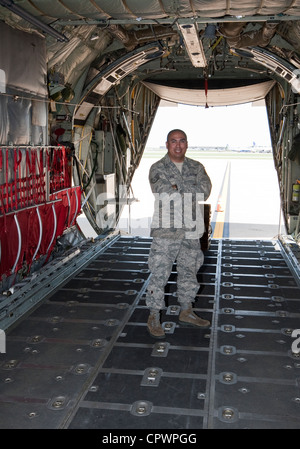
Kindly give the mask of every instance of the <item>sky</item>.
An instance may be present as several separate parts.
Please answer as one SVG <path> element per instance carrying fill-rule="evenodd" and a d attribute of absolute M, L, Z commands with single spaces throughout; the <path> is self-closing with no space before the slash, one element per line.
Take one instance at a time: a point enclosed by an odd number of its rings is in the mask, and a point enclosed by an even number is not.
<path fill-rule="evenodd" d="M 220 146 L 239 147 L 243 145 L 246 147 L 257 146 L 271 146 L 268 121 L 265 106 L 255 106 L 251 103 L 246 103 L 241 105 L 214 107 L 192 106 L 179 104 L 178 106 L 160 106 L 157 111 L 153 125 L 147 143 L 147 148 L 157 148 L 161 146 L 165 146 L 166 136 L 169 131 L 176 128 L 182 129 L 187 133 L 189 146 Z"/>

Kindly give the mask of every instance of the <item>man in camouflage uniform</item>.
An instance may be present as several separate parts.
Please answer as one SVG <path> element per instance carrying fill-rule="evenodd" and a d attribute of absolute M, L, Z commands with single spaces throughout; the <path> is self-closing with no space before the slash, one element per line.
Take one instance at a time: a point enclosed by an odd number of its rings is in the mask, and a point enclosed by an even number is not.
<path fill-rule="evenodd" d="M 177 260 L 177 295 L 181 308 L 178 322 L 202 328 L 210 326 L 210 322 L 199 317 L 192 310 L 192 304 L 199 289 L 197 273 L 203 263 L 204 257 L 200 247 L 200 238 L 204 231 L 204 221 L 199 200 L 205 201 L 209 197 L 211 189 L 211 183 L 210 179 L 201 163 L 185 156 L 188 146 L 187 137 L 184 131 L 175 129 L 168 133 L 166 145 L 168 152 L 163 158 L 151 166 L 149 174 L 150 185 L 155 197 L 154 215 L 151 227 L 151 234 L 153 238 L 148 262 L 151 275 L 146 295 L 146 303 L 150 310 L 147 326 L 151 335 L 156 338 L 164 338 L 165 334 L 160 322 L 160 310 L 165 307 L 165 288 L 172 270 L 173 264 Z"/>

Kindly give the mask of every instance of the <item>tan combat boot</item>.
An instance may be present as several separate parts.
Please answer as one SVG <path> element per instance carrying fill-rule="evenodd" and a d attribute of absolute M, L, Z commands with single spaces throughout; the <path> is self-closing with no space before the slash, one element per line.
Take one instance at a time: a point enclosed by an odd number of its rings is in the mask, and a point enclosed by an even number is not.
<path fill-rule="evenodd" d="M 192 307 L 187 308 L 189 309 L 183 310 L 182 310 L 179 316 L 179 323 L 195 327 L 204 328 L 206 328 L 210 326 L 210 322 L 207 320 L 203 319 L 199 317 L 193 312 Z"/>
<path fill-rule="evenodd" d="M 157 338 L 163 338 L 165 337 L 165 333 L 161 325 L 160 320 L 160 314 L 157 310 L 157 312 L 150 312 L 149 319 L 148 317 L 147 327 L 149 332 L 152 337 Z"/>

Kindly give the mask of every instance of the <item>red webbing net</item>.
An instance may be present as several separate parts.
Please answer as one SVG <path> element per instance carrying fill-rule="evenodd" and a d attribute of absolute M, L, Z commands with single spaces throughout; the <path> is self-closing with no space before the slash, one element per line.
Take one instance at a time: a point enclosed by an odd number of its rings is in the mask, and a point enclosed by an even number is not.
<path fill-rule="evenodd" d="M 71 187 L 71 173 L 72 161 L 69 149 L 62 147 L 20 147 L 16 148 L 8 147 L 0 147 L 0 281 L 4 276 L 10 276 L 22 270 L 28 273 L 33 262 L 43 255 L 46 261 L 49 257 L 58 237 L 69 227 L 75 224 L 77 217 L 81 211 L 81 187 Z"/>
<path fill-rule="evenodd" d="M 0 147 L 0 214 L 4 214 L 14 210 L 18 210 L 35 205 L 47 202 L 47 192 L 52 193 L 65 188 L 71 187 L 71 160 L 69 148 L 62 147 Z"/>

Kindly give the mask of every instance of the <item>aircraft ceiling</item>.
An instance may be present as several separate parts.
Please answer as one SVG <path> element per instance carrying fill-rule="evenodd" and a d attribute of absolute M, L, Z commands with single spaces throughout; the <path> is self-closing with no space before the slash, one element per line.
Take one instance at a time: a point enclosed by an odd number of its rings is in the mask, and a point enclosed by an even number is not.
<path fill-rule="evenodd" d="M 211 95 L 212 104 L 230 104 L 263 98 L 272 84 L 267 82 L 282 77 L 289 81 L 295 68 L 300 68 L 300 0 L 280 1 L 259 0 L 255 1 L 226 0 L 85 0 L 0 0 L 0 16 L 7 24 L 19 29 L 37 32 L 46 38 L 48 70 L 63 76 L 65 84 L 74 88 L 83 72 L 89 68 L 94 75 L 119 58 L 152 42 L 158 42 L 159 49 L 155 56 L 136 68 L 134 75 L 167 100 L 203 105 L 207 103 L 207 94 Z M 200 95 L 193 95 L 197 90 Z"/>
<path fill-rule="evenodd" d="M 227 16 L 242 16 L 247 17 L 259 15 L 264 16 L 280 14 L 295 16 L 299 14 L 300 8 L 300 4 L 299 0 L 271 0 L 197 0 L 87 0 L 83 2 L 82 0 L 23 0 L 15 1 L 5 0 L 0 2 L 4 5 L 15 4 L 37 17 L 41 18 L 46 23 L 50 24 L 59 19 L 75 21 L 86 20 L 97 21 L 101 20 L 105 22 L 114 19 L 126 23 L 130 23 L 134 20 L 138 22 L 146 19 L 161 20 L 188 18 L 202 17 L 209 18 L 219 18 Z"/>

